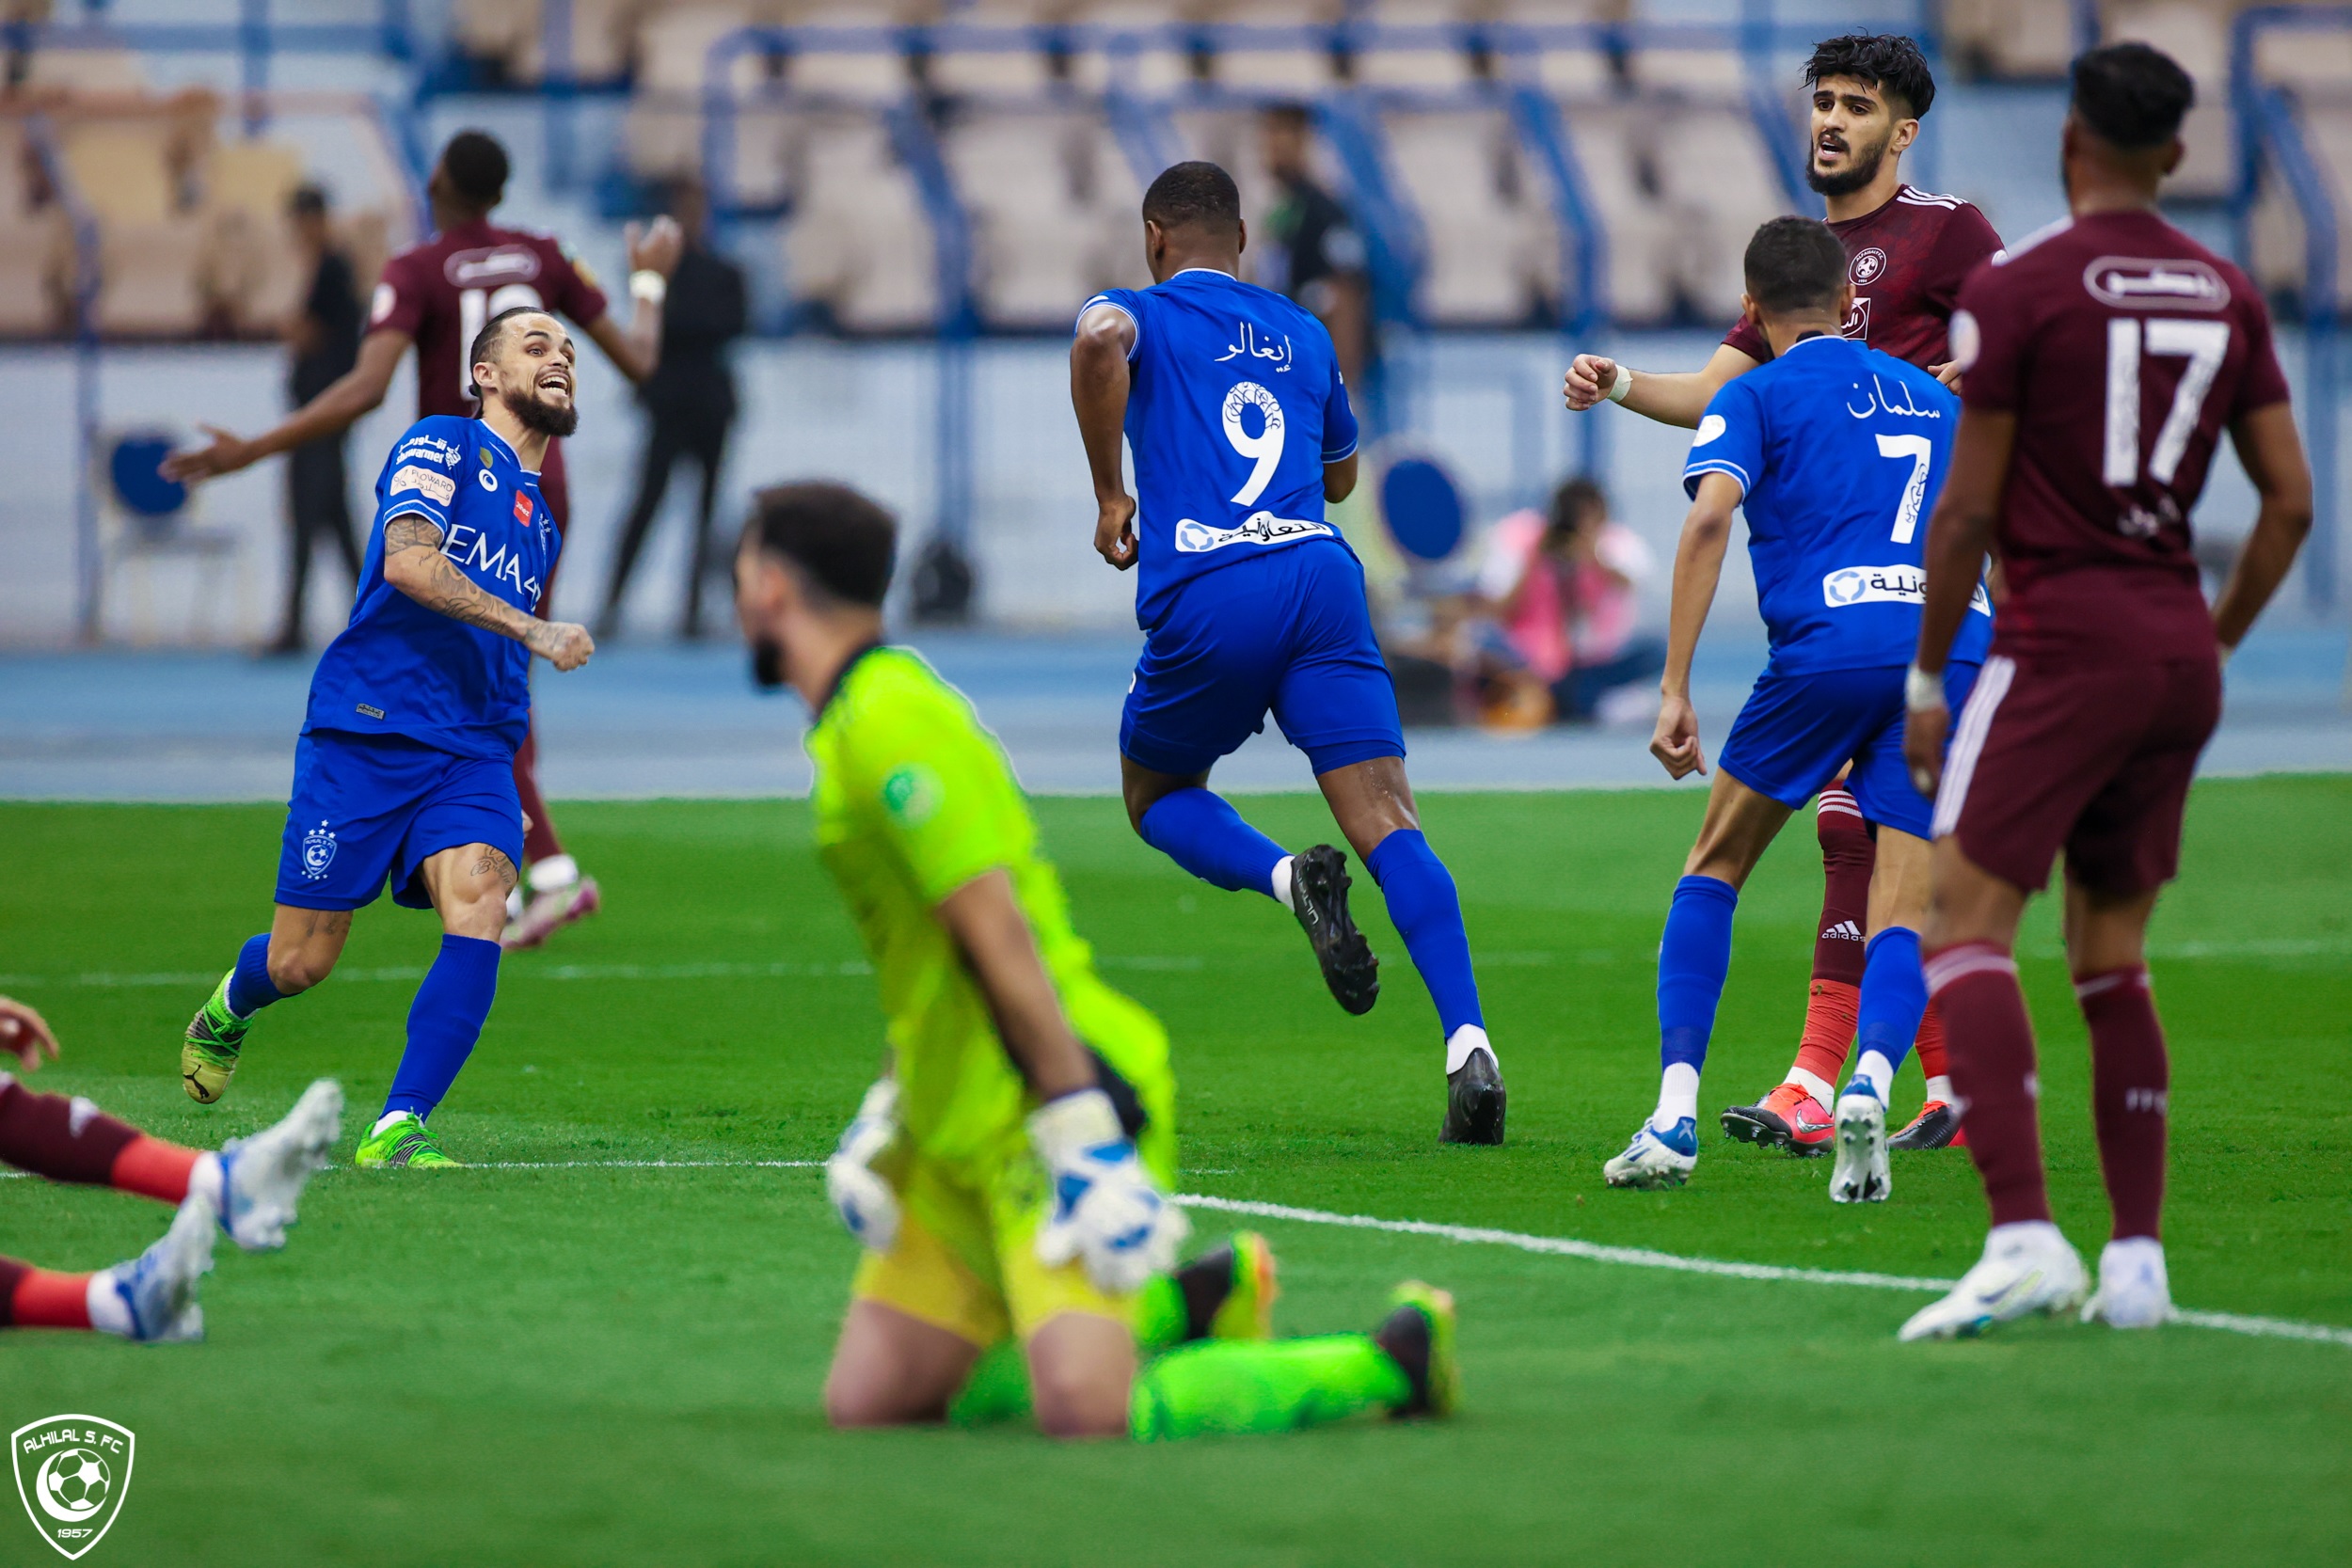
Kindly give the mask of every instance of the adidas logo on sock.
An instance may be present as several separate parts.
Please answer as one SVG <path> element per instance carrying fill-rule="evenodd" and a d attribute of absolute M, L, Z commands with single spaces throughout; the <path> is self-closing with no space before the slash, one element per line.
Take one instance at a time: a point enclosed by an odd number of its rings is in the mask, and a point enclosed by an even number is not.
<path fill-rule="evenodd" d="M 1849 940 L 1859 942 L 1864 940 L 1863 934 L 1857 924 L 1851 920 L 1841 920 L 1826 927 L 1821 933 L 1821 940 Z"/>

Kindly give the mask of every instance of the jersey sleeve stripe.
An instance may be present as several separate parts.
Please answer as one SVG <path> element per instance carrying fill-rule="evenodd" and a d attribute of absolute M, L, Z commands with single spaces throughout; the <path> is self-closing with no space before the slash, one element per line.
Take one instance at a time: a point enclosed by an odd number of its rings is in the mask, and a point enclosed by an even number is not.
<path fill-rule="evenodd" d="M 1324 464 L 1329 464 L 1343 461 L 1358 452 L 1359 442 L 1359 438 L 1348 442 L 1344 449 L 1336 452 L 1325 452 L 1322 457 Z"/>
<path fill-rule="evenodd" d="M 379 526 L 405 515 L 420 516 L 438 527 L 446 527 L 450 519 L 442 513 L 435 510 L 430 503 L 410 499 L 404 499 L 395 503 L 377 518 Z"/>
<path fill-rule="evenodd" d="M 1114 309 L 1127 318 L 1134 328 L 1134 340 L 1127 352 L 1126 358 L 1132 362 L 1139 350 L 1142 337 L 1141 323 L 1134 311 L 1119 302 L 1102 294 L 1089 299 L 1082 306 L 1078 320 L 1082 322 L 1087 313 L 1099 307 Z"/>
<path fill-rule="evenodd" d="M 1743 493 L 1752 487 L 1752 481 L 1745 468 L 1727 458 L 1711 457 L 1688 464 L 1684 472 L 1686 483 L 1708 472 L 1722 472 L 1740 481 Z"/>

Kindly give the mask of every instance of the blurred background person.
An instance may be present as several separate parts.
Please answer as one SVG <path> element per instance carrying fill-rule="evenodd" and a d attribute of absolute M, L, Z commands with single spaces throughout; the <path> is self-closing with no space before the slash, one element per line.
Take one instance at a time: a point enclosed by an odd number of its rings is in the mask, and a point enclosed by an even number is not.
<path fill-rule="evenodd" d="M 354 369 L 363 324 L 352 262 L 334 236 L 327 199 L 320 186 L 306 183 L 295 190 L 289 202 L 293 231 L 309 268 L 310 283 L 300 309 L 289 319 L 286 334 L 292 356 L 288 389 L 291 405 L 299 408 Z M 277 655 L 296 655 L 305 649 L 305 602 L 312 555 L 322 542 L 335 546 L 356 587 L 362 567 L 349 506 L 344 451 L 349 430 L 343 428 L 291 450 L 286 467 L 289 568 L 281 630 L 267 651 Z"/>
<path fill-rule="evenodd" d="M 1638 590 L 1656 568 L 1653 553 L 1634 530 L 1613 517 L 1607 494 L 1597 482 L 1580 475 L 1560 484 L 1546 514 L 1525 509 L 1499 520 L 1486 538 L 1477 586 L 1494 619 L 1485 646 L 1491 680 L 1505 689 L 1539 686 L 1548 691 L 1557 721 L 1618 721 L 1649 716 L 1653 696 L 1639 685 L 1663 670 L 1663 641 L 1638 633 Z"/>
<path fill-rule="evenodd" d="M 685 246 L 670 287 L 659 362 L 638 392 L 649 419 L 637 491 L 618 545 L 596 636 L 608 640 L 619 630 L 621 605 L 649 529 L 664 499 L 672 469 L 680 457 L 691 457 L 701 471 L 684 592 L 680 634 L 690 640 L 702 637 L 702 592 L 714 565 L 709 545 L 710 525 L 726 447 L 739 404 L 726 347 L 747 325 L 747 285 L 743 270 L 708 245 L 707 202 L 700 182 L 684 179 L 673 186 L 667 209 L 685 234 Z"/>
<path fill-rule="evenodd" d="M 1315 181 L 1311 170 L 1311 114 L 1304 103 L 1285 103 L 1268 109 L 1262 123 L 1265 168 L 1279 188 L 1277 202 L 1264 220 L 1265 233 L 1249 235 L 1254 281 L 1287 295 L 1315 315 L 1330 332 L 1342 373 L 1361 404 L 1374 401 L 1377 346 L 1374 334 L 1366 244 L 1343 203 Z"/>

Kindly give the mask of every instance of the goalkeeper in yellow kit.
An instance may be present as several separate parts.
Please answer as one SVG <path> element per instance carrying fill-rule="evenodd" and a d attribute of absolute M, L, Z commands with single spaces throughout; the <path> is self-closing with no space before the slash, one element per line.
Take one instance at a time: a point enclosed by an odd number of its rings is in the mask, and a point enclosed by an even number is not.
<path fill-rule="evenodd" d="M 1006 757 L 965 700 L 913 652 L 882 645 L 881 608 L 896 555 L 891 515 L 853 490 L 812 483 L 759 495 L 737 556 L 738 608 L 762 685 L 790 684 L 808 702 L 818 847 L 873 958 L 887 1021 L 891 1061 L 827 1164 L 828 1196 L 866 1249 L 824 1394 L 828 1418 L 844 1427 L 1000 1415 L 1028 1402 L 1049 1435 L 1149 1437 L 1282 1430 L 1369 1411 L 1446 1414 L 1456 1401 L 1453 1301 L 1441 1291 L 1407 1283 L 1376 1333 L 1266 1339 L 1272 1261 L 1255 1237 L 1171 1274 L 1187 1225 L 1168 1196 L 1175 1177 L 1174 1089 L 1165 1033 L 1152 1014 L 1099 979 Z"/>

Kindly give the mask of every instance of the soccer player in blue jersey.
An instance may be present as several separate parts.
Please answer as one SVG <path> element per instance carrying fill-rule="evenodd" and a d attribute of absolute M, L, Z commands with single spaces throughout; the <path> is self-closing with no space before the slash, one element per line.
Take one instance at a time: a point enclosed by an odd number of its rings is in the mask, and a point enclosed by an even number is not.
<path fill-rule="evenodd" d="M 589 659 L 594 643 L 583 626 L 540 620 L 532 613 L 561 545 L 538 486 L 548 443 L 575 430 L 574 342 L 546 310 L 516 308 L 491 318 L 473 340 L 469 359 L 480 416 L 420 419 L 397 443 L 376 483 L 376 519 L 350 622 L 317 664 L 298 748 L 270 930 L 251 938 L 186 1031 L 181 1064 L 188 1095 L 209 1104 L 225 1093 L 257 1011 L 325 980 L 342 953 L 356 910 L 374 900 L 389 880 L 397 904 L 437 911 L 445 936 L 409 1012 L 406 1045 L 382 1115 L 357 1150 L 359 1166 L 453 1165 L 425 1126 L 474 1046 L 494 997 L 507 895 L 515 884 L 525 827 L 511 764 L 529 725 L 528 665 L 534 654 L 569 672 Z"/>
<path fill-rule="evenodd" d="M 1917 934 L 1926 908 L 1931 803 L 1914 788 L 1902 753 L 1907 671 L 1924 601 L 1925 520 L 1947 468 L 1959 404 L 1931 373 L 1839 335 L 1852 295 L 1842 242 L 1819 221 L 1787 216 L 1763 225 L 1745 250 L 1746 315 L 1769 341 L 1774 357 L 1715 393 L 1697 429 L 1684 472 L 1692 500 L 1675 567 L 1667 668 L 1652 752 L 1674 778 L 1707 770 L 1688 691 L 1692 658 L 1716 589 L 1735 509 L 1742 509 L 1772 657 L 1719 754 L 1701 830 L 1670 905 L 1658 968 L 1662 1084 L 1655 1111 L 1603 1173 L 1613 1187 L 1679 1186 L 1695 1167 L 1698 1079 L 1729 962 L 1738 890 L 1790 815 L 1851 762 L 1849 784 L 1879 835 L 1870 891 L 1855 1070 L 1836 1103 L 1833 1199 L 1880 1201 L 1889 1194 L 1884 1108 L 1894 1074 L 1910 1047 L 1927 1003 Z M 1963 701 L 1989 647 L 1992 612 L 1980 586 L 1944 677 L 1947 701 Z"/>
<path fill-rule="evenodd" d="M 1237 279 L 1246 236 L 1235 182 L 1216 165 L 1188 161 L 1158 175 L 1141 206 L 1152 289 L 1107 291 L 1084 305 L 1072 351 L 1073 397 L 1099 504 L 1095 548 L 1118 570 L 1138 569 L 1137 617 L 1148 637 L 1124 705 L 1120 737 L 1124 801 L 1136 832 L 1193 874 L 1230 891 L 1257 891 L 1289 909 L 1307 930 L 1330 990 L 1347 1012 L 1365 1013 L 1377 998 L 1376 960 L 1348 912 L 1346 856 L 1327 844 L 1295 855 L 1253 828 L 1206 784 L 1212 767 L 1261 729 L 1269 709 L 1291 742 L 1305 751 L 1338 824 L 1373 876 L 1436 1006 L 1445 1041 L 1448 1097 L 1442 1140 L 1497 1145 L 1504 1138 L 1505 1091 L 1484 1023 L 1455 885 L 1423 837 L 1407 779 L 1394 689 L 1370 625 L 1361 566 L 1324 513 L 1357 483 L 1357 426 L 1327 329 L 1284 296 Z M 1138 498 L 1126 493 L 1121 435 L 1132 448 Z"/>

